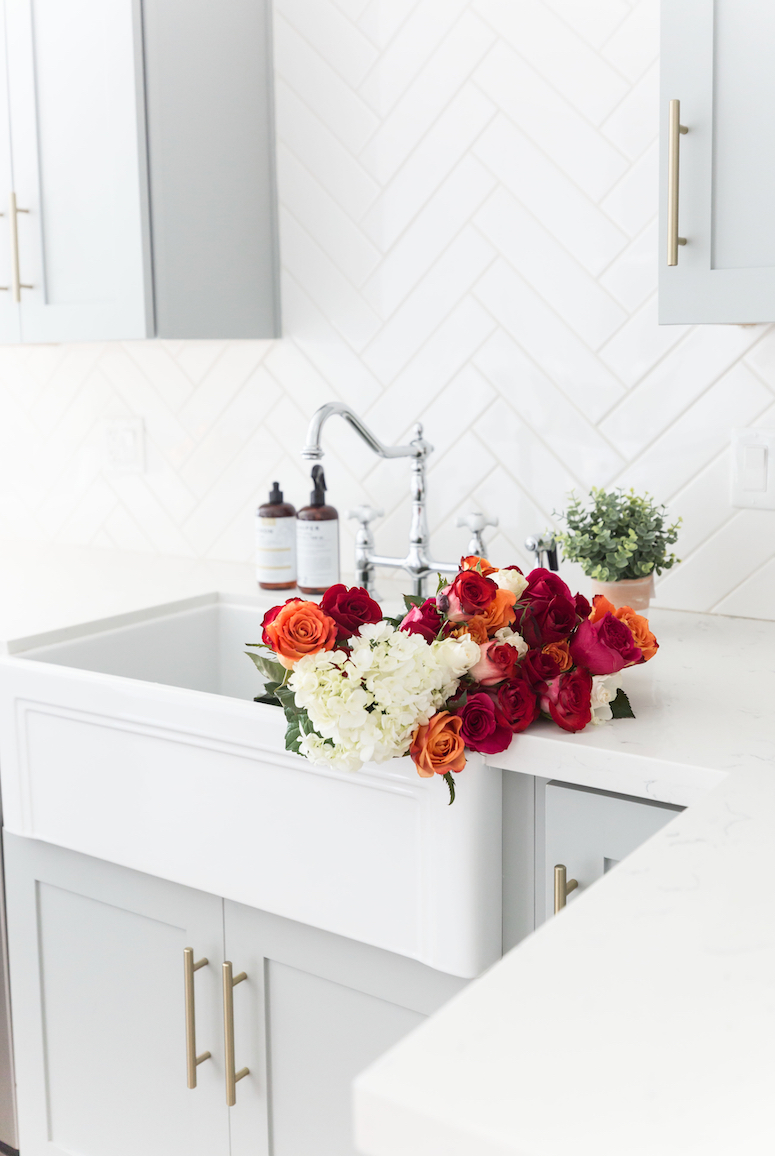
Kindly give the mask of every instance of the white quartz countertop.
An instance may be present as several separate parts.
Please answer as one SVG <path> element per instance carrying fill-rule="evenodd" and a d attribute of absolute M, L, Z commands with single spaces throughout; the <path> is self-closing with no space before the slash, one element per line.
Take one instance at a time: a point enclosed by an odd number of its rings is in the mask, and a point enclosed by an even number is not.
<path fill-rule="evenodd" d="M 649 616 L 661 648 L 651 662 L 625 671 L 622 679 L 637 718 L 588 727 L 577 735 L 566 734 L 550 723 L 542 721 L 514 739 L 508 751 L 487 760 L 492 764 L 520 772 L 688 806 L 724 780 L 729 771 L 775 763 L 775 622 L 655 609 Z"/>

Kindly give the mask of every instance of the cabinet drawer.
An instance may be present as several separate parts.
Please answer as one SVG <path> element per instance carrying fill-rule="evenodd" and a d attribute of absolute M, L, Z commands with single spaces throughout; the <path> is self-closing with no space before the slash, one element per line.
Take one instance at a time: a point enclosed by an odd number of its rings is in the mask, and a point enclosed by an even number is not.
<path fill-rule="evenodd" d="M 568 880 L 575 879 L 579 886 L 569 894 L 567 902 L 572 903 L 578 895 L 668 823 L 684 809 L 674 805 L 594 790 L 585 787 L 550 781 L 545 787 L 545 847 L 544 904 L 537 903 L 538 918 L 554 915 L 554 867 L 560 863 L 566 866 Z"/>

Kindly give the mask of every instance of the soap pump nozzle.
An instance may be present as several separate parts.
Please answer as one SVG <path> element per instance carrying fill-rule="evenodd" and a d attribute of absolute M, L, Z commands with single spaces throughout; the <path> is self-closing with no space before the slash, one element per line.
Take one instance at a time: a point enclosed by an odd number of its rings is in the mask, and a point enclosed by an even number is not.
<path fill-rule="evenodd" d="M 316 464 L 312 469 L 311 474 L 314 488 L 310 496 L 310 505 L 315 506 L 323 506 L 326 504 L 325 499 L 326 484 L 325 480 L 324 469 L 320 464 Z"/>

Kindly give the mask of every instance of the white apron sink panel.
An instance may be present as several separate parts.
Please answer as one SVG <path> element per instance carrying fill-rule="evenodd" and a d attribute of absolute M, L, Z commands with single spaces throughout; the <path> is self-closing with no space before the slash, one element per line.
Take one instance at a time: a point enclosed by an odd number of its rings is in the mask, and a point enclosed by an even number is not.
<path fill-rule="evenodd" d="M 280 709 L 251 701 L 263 689 L 243 644 L 258 641 L 265 603 L 214 594 L 11 644 L 0 660 L 0 749 L 4 826 L 13 833 L 42 840 L 193 887 L 417 959 L 448 974 L 473 978 L 501 954 L 501 773 L 473 754 L 458 781 L 458 800 L 451 808 L 443 781 L 419 779 L 409 758 L 350 774 L 323 770 L 284 750 L 285 721 Z"/>

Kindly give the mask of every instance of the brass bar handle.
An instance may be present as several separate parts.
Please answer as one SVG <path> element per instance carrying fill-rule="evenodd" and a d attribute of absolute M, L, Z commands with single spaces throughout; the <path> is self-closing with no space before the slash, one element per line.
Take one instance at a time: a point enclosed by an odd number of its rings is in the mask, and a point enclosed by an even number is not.
<path fill-rule="evenodd" d="M 555 915 L 566 906 L 567 896 L 578 887 L 578 883 L 576 879 L 567 880 L 567 870 L 565 865 L 559 864 L 554 867 L 554 913 Z"/>
<path fill-rule="evenodd" d="M 16 198 L 16 193 L 11 191 L 9 201 L 10 240 L 11 258 L 11 269 L 12 281 L 11 290 L 14 302 L 18 304 L 21 300 L 21 289 L 30 289 L 34 286 L 21 283 L 17 215 L 21 213 L 29 213 L 28 209 L 18 208 Z"/>
<path fill-rule="evenodd" d="M 245 1067 L 235 1072 L 234 1010 L 233 999 L 233 988 L 248 977 L 244 971 L 233 977 L 232 963 L 228 961 L 223 963 L 224 1040 L 226 1085 L 226 1102 L 229 1107 L 236 1105 L 236 1083 L 249 1074 L 249 1068 Z"/>
<path fill-rule="evenodd" d="M 197 1085 L 197 1066 L 212 1056 L 208 1050 L 197 1056 L 196 1051 L 195 993 L 194 980 L 194 973 L 209 963 L 206 957 L 195 962 L 193 948 L 184 948 L 184 982 L 185 1004 L 186 1050 L 187 1087 L 193 1090 Z"/>
<path fill-rule="evenodd" d="M 680 156 L 680 135 L 689 132 L 688 128 L 680 124 L 680 100 L 671 100 L 669 104 L 668 163 L 667 257 L 667 266 L 676 266 L 678 262 L 678 246 L 687 244 L 686 239 L 679 236 L 679 178 Z"/>

